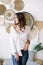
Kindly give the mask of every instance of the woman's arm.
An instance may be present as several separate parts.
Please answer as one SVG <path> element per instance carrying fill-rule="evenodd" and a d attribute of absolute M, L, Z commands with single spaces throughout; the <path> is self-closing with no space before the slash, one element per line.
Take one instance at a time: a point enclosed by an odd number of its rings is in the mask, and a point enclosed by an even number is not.
<path fill-rule="evenodd" d="M 14 54 L 16 61 L 19 61 L 19 55 L 18 55 L 15 43 L 15 41 L 12 36 L 11 32 L 10 34 L 10 42 L 11 52 Z"/>
<path fill-rule="evenodd" d="M 10 43 L 11 51 L 14 55 L 15 52 L 17 52 L 15 42 L 13 39 L 11 33 L 10 36 Z"/>
<path fill-rule="evenodd" d="M 24 47 L 24 51 L 28 50 L 30 44 L 30 40 L 28 38 L 27 41 Z"/>
<path fill-rule="evenodd" d="M 30 29 L 31 28 L 27 29 L 28 33 L 27 36 L 27 40 L 25 45 L 24 48 L 25 51 L 28 50 L 30 43 L 30 39 L 31 33 Z"/>
<path fill-rule="evenodd" d="M 27 39 L 27 40 L 26 44 L 30 44 L 30 39 Z"/>

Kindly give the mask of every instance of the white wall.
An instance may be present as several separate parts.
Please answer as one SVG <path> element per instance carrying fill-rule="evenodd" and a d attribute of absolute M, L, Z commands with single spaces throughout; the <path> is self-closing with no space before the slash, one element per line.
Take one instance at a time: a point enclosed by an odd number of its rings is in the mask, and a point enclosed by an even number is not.
<path fill-rule="evenodd" d="M 36 21 L 37 20 L 43 20 L 43 0 L 24 0 L 24 5 L 25 3 L 24 9 L 21 11 L 26 11 L 32 14 Z M 5 27 L 4 26 L 0 26 L 0 58 L 6 58 L 10 57 L 10 53 L 9 44 L 9 34 L 8 36 L 5 30 Z M 9 5 L 5 6 L 9 9 Z M 14 11 L 17 12 L 19 11 Z"/>
<path fill-rule="evenodd" d="M 2 26 L 0 28 L 0 58 L 6 58 L 10 57 L 10 49 L 9 40 L 9 36 L 5 30 L 5 28 L 6 27 Z"/>
<path fill-rule="evenodd" d="M 36 21 L 37 20 L 42 20 L 43 22 L 43 0 L 25 0 L 25 4 L 26 4 L 24 9 L 32 14 Z"/>

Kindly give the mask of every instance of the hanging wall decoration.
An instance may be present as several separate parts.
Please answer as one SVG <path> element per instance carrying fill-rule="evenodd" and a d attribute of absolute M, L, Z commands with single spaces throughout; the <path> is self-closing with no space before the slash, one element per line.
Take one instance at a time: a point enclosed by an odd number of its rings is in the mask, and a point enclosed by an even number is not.
<path fill-rule="evenodd" d="M 13 10 L 9 9 L 5 11 L 4 16 L 7 20 L 13 20 L 14 18 L 15 12 Z"/>
<path fill-rule="evenodd" d="M 0 15 L 3 15 L 5 13 L 6 9 L 6 7 L 2 4 L 0 4 Z"/>
<path fill-rule="evenodd" d="M 23 0 L 15 0 L 14 3 L 14 9 L 19 11 L 23 9 L 24 8 L 24 4 Z"/>
<path fill-rule="evenodd" d="M 0 26 L 3 25 L 4 25 L 5 21 L 3 17 L 0 17 Z"/>
<path fill-rule="evenodd" d="M 8 4 L 12 1 L 10 0 L 1 0 L 3 3 Z"/>
<path fill-rule="evenodd" d="M 34 19 L 32 15 L 31 14 L 27 12 L 23 12 L 25 16 L 26 20 L 26 25 L 27 23 L 28 27 L 29 25 L 32 30 L 34 23 Z"/>
<path fill-rule="evenodd" d="M 23 0 L 1 0 L 2 3 L 4 3 L 4 4 L 0 4 L 0 17 L 1 15 L 4 15 L 5 22 L 12 23 L 12 20 L 14 22 L 15 11 L 13 10 L 20 11 L 23 10 L 24 7 L 24 1 Z M 25 17 L 26 17 L 26 24 L 30 26 L 31 30 L 33 28 L 33 25 L 34 25 L 34 19 L 33 16 L 29 13 L 28 12 L 21 12 L 24 13 Z M 4 22 L 2 18 L 0 18 L 0 25 L 3 25 Z M 9 5 L 7 7 L 5 7 L 8 3 Z M 5 26 L 8 26 L 8 24 L 6 23 Z M 10 9 L 7 9 L 7 7 Z M 10 6 L 10 4 L 12 5 Z M 9 4 L 9 3 L 11 3 Z M 12 1 L 12 2 L 11 1 Z M 2 22 L 1 21 L 2 21 Z M 6 25 L 7 24 L 7 25 Z"/>

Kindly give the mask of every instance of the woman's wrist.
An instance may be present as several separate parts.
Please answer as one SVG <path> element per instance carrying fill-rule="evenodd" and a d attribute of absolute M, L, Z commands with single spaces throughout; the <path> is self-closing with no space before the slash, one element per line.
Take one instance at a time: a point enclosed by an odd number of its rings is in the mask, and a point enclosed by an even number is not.
<path fill-rule="evenodd" d="M 28 38 L 26 44 L 30 44 L 30 40 Z"/>

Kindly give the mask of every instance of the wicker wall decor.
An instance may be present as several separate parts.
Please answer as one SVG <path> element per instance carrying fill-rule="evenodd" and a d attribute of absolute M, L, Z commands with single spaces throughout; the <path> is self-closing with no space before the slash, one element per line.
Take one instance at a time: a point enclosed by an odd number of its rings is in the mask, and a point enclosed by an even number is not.
<path fill-rule="evenodd" d="M 19 11 L 23 9 L 24 8 L 24 4 L 23 0 L 15 0 L 14 3 L 14 9 Z"/>
<path fill-rule="evenodd" d="M 14 1 L 12 3 L 9 2 L 13 1 L 11 0 L 1 0 L 3 4 L 4 3 L 4 5 L 2 4 L 0 4 L 0 16 L 2 16 L 3 14 L 4 18 L 4 19 L 8 20 L 4 22 L 10 21 L 10 22 L 14 20 L 15 12 L 14 10 L 20 11 L 23 10 L 24 6 L 24 1 L 22 0 L 12 0 Z M 25 14 L 26 20 L 27 25 L 29 25 L 31 29 L 32 29 L 32 28 L 34 24 L 34 18 L 33 17 L 30 13 L 26 12 L 22 12 Z M 8 6 L 6 5 L 8 4 L 9 3 L 10 3 L 9 6 L 8 7 L 10 9 L 6 9 L 8 8 L 4 6 Z M 10 5 L 11 3 L 13 6 L 11 9 Z M 0 25 L 2 23 L 1 21 Z"/>
<path fill-rule="evenodd" d="M 29 25 L 32 30 L 34 23 L 34 19 L 32 15 L 31 14 L 27 12 L 23 12 L 25 16 L 26 20 L 26 25 L 27 23 L 28 27 Z"/>
<path fill-rule="evenodd" d="M 0 4 L 0 15 L 3 15 L 5 13 L 6 9 L 6 7 L 2 4 Z"/>
<path fill-rule="evenodd" d="M 4 16 L 7 20 L 13 20 L 14 18 L 15 12 L 13 10 L 9 9 L 5 11 Z"/>

